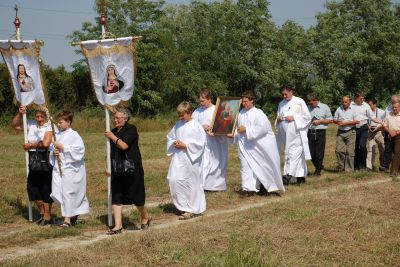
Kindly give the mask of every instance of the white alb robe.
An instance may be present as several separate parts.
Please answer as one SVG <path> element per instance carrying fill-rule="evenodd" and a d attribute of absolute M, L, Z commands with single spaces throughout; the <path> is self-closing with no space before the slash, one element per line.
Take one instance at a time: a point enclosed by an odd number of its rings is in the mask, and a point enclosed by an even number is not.
<path fill-rule="evenodd" d="M 278 130 L 278 147 L 280 151 L 282 143 L 284 146 L 284 168 L 283 175 L 290 175 L 296 177 L 307 177 L 307 168 L 306 161 L 311 159 L 307 135 L 308 127 L 311 121 L 311 116 L 307 106 L 303 99 L 293 96 L 290 101 L 282 100 L 279 105 L 277 115 L 285 117 L 290 115 L 294 117 L 294 121 L 289 122 L 287 121 L 283 121 L 279 123 L 276 120 L 275 125 Z"/>
<path fill-rule="evenodd" d="M 238 144 L 238 152 L 241 164 L 241 169 L 242 189 L 245 191 L 252 191 L 259 192 L 260 182 L 268 192 L 272 192 L 280 190 L 285 191 L 282 180 L 282 176 L 280 170 L 280 157 L 275 136 L 270 123 L 267 117 L 262 110 L 254 107 L 248 110 L 244 109 L 240 111 L 238 119 L 238 127 L 245 126 L 247 130 L 243 133 L 235 133 L 235 140 Z"/>
<path fill-rule="evenodd" d="M 206 140 L 206 136 L 202 127 L 198 122 L 192 119 L 186 123 L 180 119 L 173 128 L 167 135 L 167 156 L 173 156 L 169 169 L 167 177 L 169 184 L 172 200 L 173 203 L 178 210 L 195 214 L 202 214 L 206 209 L 206 202 L 201 173 L 201 162 Z M 185 149 L 176 149 L 173 142 L 178 140 L 186 144 L 187 148 Z"/>
<path fill-rule="evenodd" d="M 77 132 L 70 128 L 64 131 L 59 131 L 56 135 L 57 141 L 64 145 L 64 149 L 60 151 L 59 157 L 61 162 L 62 177 L 60 174 L 58 163 L 52 152 L 51 155 L 51 161 L 53 165 L 52 190 L 51 196 L 55 202 L 60 203 L 62 216 L 67 217 L 84 214 L 89 212 L 89 203 L 86 194 L 86 172 L 84 160 L 84 155 L 85 149 L 83 141 Z"/>
<path fill-rule="evenodd" d="M 217 191 L 225 191 L 227 187 L 226 184 L 226 174 L 228 162 L 228 144 L 227 137 L 223 136 L 211 136 L 206 133 L 206 144 L 202 158 L 202 177 L 204 185 L 204 190 Z M 195 110 L 191 117 L 202 125 L 211 125 L 213 115 L 215 110 L 215 106 L 213 105 L 207 108 L 200 107 Z"/>

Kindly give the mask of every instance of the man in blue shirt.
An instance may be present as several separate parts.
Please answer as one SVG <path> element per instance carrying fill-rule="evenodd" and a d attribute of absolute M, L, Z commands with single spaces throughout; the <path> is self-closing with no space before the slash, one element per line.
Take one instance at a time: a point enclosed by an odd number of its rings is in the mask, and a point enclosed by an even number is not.
<path fill-rule="evenodd" d="M 326 136 L 326 129 L 328 128 L 328 124 L 331 123 L 333 118 L 330 109 L 327 105 L 320 102 L 318 96 L 315 94 L 307 94 L 308 108 L 311 115 L 311 123 L 308 128 L 308 142 L 311 154 L 312 162 L 315 168 L 315 175 L 320 176 L 323 169 L 323 162 L 325 150 Z"/>

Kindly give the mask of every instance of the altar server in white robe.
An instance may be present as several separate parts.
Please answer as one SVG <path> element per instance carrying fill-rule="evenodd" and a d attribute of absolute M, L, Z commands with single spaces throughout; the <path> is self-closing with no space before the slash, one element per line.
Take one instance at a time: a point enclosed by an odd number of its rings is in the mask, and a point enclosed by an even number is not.
<path fill-rule="evenodd" d="M 226 136 L 213 136 L 210 132 L 212 129 L 211 124 L 215 109 L 215 105 L 212 104 L 212 96 L 210 90 L 206 89 L 201 91 L 199 97 L 200 107 L 195 110 L 192 115 L 192 118 L 201 124 L 206 134 L 206 144 L 202 158 L 202 177 L 204 185 L 204 190 L 211 191 L 226 191 L 226 174 L 228 162 L 228 142 Z"/>
<path fill-rule="evenodd" d="M 283 180 L 285 184 L 305 183 L 305 178 L 307 175 L 307 168 L 306 161 L 311 159 L 307 135 L 308 127 L 311 122 L 311 116 L 304 100 L 293 95 L 293 91 L 292 87 L 286 85 L 279 88 L 283 99 L 279 104 L 275 125 L 278 130 L 278 147 L 284 146 L 284 161 Z"/>
<path fill-rule="evenodd" d="M 60 204 L 62 216 L 64 217 L 64 222 L 59 226 L 66 228 L 75 225 L 78 215 L 89 213 L 89 203 L 86 194 L 86 172 L 84 160 L 85 146 L 79 134 L 70 127 L 73 119 L 73 114 L 69 111 L 61 111 L 56 118 L 59 131 L 56 136 L 56 140 L 53 144 L 52 161 L 53 167 L 52 192 L 51 196 L 53 200 Z M 61 166 L 61 173 L 59 168 L 58 158 Z"/>
<path fill-rule="evenodd" d="M 179 120 L 167 136 L 167 156 L 173 156 L 169 169 L 167 177 L 169 184 L 173 205 L 181 212 L 179 219 L 184 220 L 193 218 L 195 215 L 199 215 L 206 210 L 206 202 L 201 173 L 201 162 L 206 140 L 206 135 L 201 125 L 196 121 L 191 118 L 193 107 L 190 102 L 184 101 L 178 105 L 177 109 Z"/>
<path fill-rule="evenodd" d="M 238 152 L 241 164 L 240 173 L 241 171 L 242 190 L 249 192 L 259 192 L 261 183 L 267 192 L 285 191 L 280 170 L 280 157 L 275 136 L 270 123 L 263 111 L 255 107 L 253 102 L 255 98 L 254 92 L 246 91 L 242 94 L 242 104 L 244 108 L 239 113 L 237 130 L 235 136 L 235 140 L 238 144 Z"/>

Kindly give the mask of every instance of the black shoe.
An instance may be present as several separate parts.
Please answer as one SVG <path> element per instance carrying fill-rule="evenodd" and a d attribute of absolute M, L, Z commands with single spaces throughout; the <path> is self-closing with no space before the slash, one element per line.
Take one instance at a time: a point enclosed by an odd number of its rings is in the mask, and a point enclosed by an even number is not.
<path fill-rule="evenodd" d="M 388 168 L 381 166 L 379 167 L 379 171 L 383 172 L 387 172 L 388 170 Z"/>
<path fill-rule="evenodd" d="M 34 223 L 38 224 L 36 225 L 41 225 L 41 223 L 42 223 L 44 219 L 42 215 L 38 220 L 34 221 Z"/>
<path fill-rule="evenodd" d="M 296 183 L 299 184 L 304 184 L 305 182 L 305 177 L 296 177 Z"/>
<path fill-rule="evenodd" d="M 70 222 L 71 220 L 71 225 L 74 226 L 76 225 L 78 219 L 78 215 L 71 217 Z"/>
<path fill-rule="evenodd" d="M 152 220 L 152 217 L 150 216 L 149 215 L 147 223 L 143 224 L 141 224 L 141 229 L 143 230 L 147 230 L 149 227 Z"/>
<path fill-rule="evenodd" d="M 40 224 L 37 225 L 44 226 L 50 226 L 52 224 L 51 221 L 52 220 L 47 220 L 43 219 Z"/>
<path fill-rule="evenodd" d="M 290 181 L 292 176 L 290 175 L 283 175 L 282 178 L 283 184 L 287 186 L 288 184 L 289 186 Z"/>

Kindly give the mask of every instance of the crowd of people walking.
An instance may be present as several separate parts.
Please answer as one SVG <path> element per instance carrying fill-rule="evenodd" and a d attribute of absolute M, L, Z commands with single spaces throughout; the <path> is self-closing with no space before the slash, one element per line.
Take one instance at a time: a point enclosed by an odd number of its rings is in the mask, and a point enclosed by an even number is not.
<path fill-rule="evenodd" d="M 225 191 L 227 187 L 228 144 L 237 144 L 240 166 L 241 188 L 244 193 L 250 195 L 257 193 L 278 194 L 285 191 L 285 186 L 304 184 L 309 173 L 306 161 L 311 160 L 315 169 L 314 176 L 321 176 L 324 171 L 324 160 L 327 127 L 332 123 L 337 125 L 336 144 L 337 172 L 374 170 L 374 158 L 379 158 L 379 171 L 390 171 L 390 176 L 397 176 L 400 168 L 400 98 L 395 95 L 391 97 L 391 104 L 384 110 L 378 108 L 377 100 L 372 98 L 365 101 L 363 92 L 356 93 L 353 98 L 343 95 L 341 103 L 332 116 L 331 109 L 313 93 L 308 94 L 306 101 L 294 95 L 293 87 L 285 85 L 280 88 L 282 99 L 277 109 L 274 131 L 266 114 L 255 106 L 256 95 L 251 91 L 244 91 L 241 96 L 242 108 L 238 114 L 236 128 L 231 135 L 217 136 L 213 133 L 212 122 L 216 107 L 212 102 L 212 92 L 206 88 L 199 93 L 199 106 L 196 110 L 189 101 L 182 101 L 176 109 L 179 119 L 167 135 L 166 156 L 172 156 L 167 178 L 173 204 L 179 212 L 179 220 L 186 220 L 202 214 L 207 208 L 205 191 Z M 72 129 L 73 114 L 69 111 L 62 111 L 56 116 L 57 128 L 52 127 L 47 110 L 36 110 L 35 120 L 28 123 L 28 142 L 22 146 L 29 154 L 29 171 L 27 189 L 30 201 L 35 203 L 41 216 L 37 223 L 43 225 L 51 225 L 51 209 L 53 201 L 59 204 L 64 221 L 58 226 L 64 228 L 71 227 L 76 223 L 78 216 L 89 212 L 89 204 L 86 194 L 86 174 L 84 158 L 85 150 L 84 143 L 78 133 Z M 112 208 L 115 225 L 107 231 L 108 235 L 120 234 L 123 228 L 122 211 L 123 205 L 135 204 L 141 216 L 140 229 L 148 229 L 152 220 L 145 207 L 145 179 L 139 146 L 139 137 L 136 126 L 129 124 L 130 112 L 124 108 L 118 108 L 114 115 L 115 128 L 104 133 L 111 146 L 112 169 L 106 171 L 111 177 Z M 22 105 L 11 123 L 15 129 L 22 130 L 22 117 L 26 110 Z M 281 171 L 281 152 L 284 165 Z"/>

